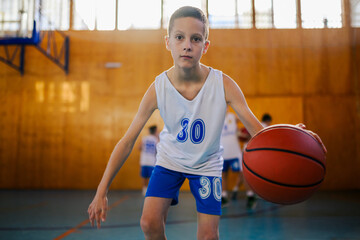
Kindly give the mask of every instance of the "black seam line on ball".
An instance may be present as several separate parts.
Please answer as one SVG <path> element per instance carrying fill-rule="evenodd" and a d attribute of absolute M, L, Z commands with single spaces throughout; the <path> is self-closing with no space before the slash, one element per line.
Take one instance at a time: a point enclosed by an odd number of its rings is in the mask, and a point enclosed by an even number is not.
<path fill-rule="evenodd" d="M 296 185 L 286 184 L 274 181 L 263 177 L 256 173 L 252 170 L 246 165 L 245 161 L 243 161 L 244 166 L 253 174 L 258 177 L 268 182 L 278 185 L 287 187 L 300 188 L 304 188 L 316 186 L 322 183 L 323 179 L 313 184 L 303 185 Z"/>
<path fill-rule="evenodd" d="M 255 148 L 253 149 L 245 149 L 246 152 L 258 151 L 262 151 L 266 150 L 271 151 L 277 151 L 289 153 L 297 155 L 308 158 L 317 163 L 321 165 L 325 172 L 326 168 L 325 165 L 320 161 L 310 156 L 304 154 L 289 150 L 273 148 Z"/>

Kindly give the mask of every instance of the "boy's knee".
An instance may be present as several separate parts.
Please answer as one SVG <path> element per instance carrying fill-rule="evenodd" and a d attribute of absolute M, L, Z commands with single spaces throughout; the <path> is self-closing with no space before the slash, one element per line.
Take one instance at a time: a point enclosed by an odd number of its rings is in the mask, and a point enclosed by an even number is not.
<path fill-rule="evenodd" d="M 140 224 L 141 228 L 144 233 L 149 231 L 151 228 L 151 221 L 148 219 L 142 216 L 140 220 Z"/>
<path fill-rule="evenodd" d="M 145 236 L 154 236 L 163 235 L 164 233 L 163 224 L 159 221 L 153 218 L 146 217 L 142 216 L 140 220 L 140 225 L 143 232 Z"/>
<path fill-rule="evenodd" d="M 202 240 L 218 240 L 219 238 L 219 233 L 218 229 L 209 228 L 205 230 L 204 229 L 199 231 L 198 232 L 198 236 L 197 236 L 199 240 L 201 239 Z"/>

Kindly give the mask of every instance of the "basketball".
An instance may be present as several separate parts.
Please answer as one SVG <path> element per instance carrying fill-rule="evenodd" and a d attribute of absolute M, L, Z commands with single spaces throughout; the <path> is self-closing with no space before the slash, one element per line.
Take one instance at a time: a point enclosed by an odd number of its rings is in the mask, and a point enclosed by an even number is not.
<path fill-rule="evenodd" d="M 284 124 L 267 127 L 256 134 L 249 142 L 244 152 L 243 163 L 243 173 L 246 180 L 250 187 L 262 198 L 270 202 L 281 204 L 293 204 L 301 202 L 309 198 L 319 187 L 323 181 L 325 175 L 326 165 L 326 155 L 321 145 L 314 136 L 297 126 Z"/>

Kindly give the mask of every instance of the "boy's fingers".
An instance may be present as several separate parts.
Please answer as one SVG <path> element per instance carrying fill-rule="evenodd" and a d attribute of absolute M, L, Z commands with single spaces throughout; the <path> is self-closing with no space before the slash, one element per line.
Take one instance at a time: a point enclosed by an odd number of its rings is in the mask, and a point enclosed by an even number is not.
<path fill-rule="evenodd" d="M 316 138 L 316 139 L 321 145 L 324 152 L 325 153 L 327 153 L 327 150 L 320 137 L 315 133 L 309 130 L 306 130 L 306 126 L 302 123 L 298 123 L 300 124 L 296 124 L 296 126 L 301 128 L 305 130 L 309 133 L 314 137 Z"/>
<path fill-rule="evenodd" d="M 107 210 L 105 207 L 102 211 L 101 215 L 101 219 L 104 223 L 105 222 L 107 214 Z"/>
<path fill-rule="evenodd" d="M 100 229 L 101 222 L 100 219 L 100 212 L 97 212 L 96 214 L 96 218 L 97 228 Z"/>
<path fill-rule="evenodd" d="M 91 207 L 90 206 L 88 210 L 89 220 L 90 221 L 92 228 L 94 225 L 94 215 L 92 209 L 91 211 Z"/>
<path fill-rule="evenodd" d="M 90 219 L 91 225 L 93 228 L 94 226 L 94 219 Z"/>
<path fill-rule="evenodd" d="M 297 123 L 299 124 L 296 124 L 296 126 L 301 128 L 304 129 L 306 128 L 305 124 L 301 123 Z"/>

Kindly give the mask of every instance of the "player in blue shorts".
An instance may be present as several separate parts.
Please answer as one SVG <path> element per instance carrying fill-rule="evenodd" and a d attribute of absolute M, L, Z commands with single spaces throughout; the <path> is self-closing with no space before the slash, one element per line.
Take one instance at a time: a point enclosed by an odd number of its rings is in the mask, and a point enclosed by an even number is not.
<path fill-rule="evenodd" d="M 107 193 L 113 179 L 122 166 L 129 155 L 139 134 L 155 109 L 159 109 L 160 114 L 164 122 L 164 127 L 160 134 L 160 140 L 157 146 L 157 162 L 149 183 L 144 203 L 140 224 L 146 239 L 166 239 L 165 230 L 166 217 L 170 206 L 176 204 L 178 200 L 179 189 L 185 178 L 189 179 L 191 190 L 196 200 L 198 226 L 197 233 L 197 239 L 219 239 L 219 223 L 221 211 L 221 176 L 223 164 L 222 151 L 220 144 L 220 138 L 226 111 L 226 106 L 230 105 L 252 136 L 263 128 L 261 124 L 250 110 L 238 85 L 228 76 L 219 71 L 200 63 L 201 56 L 206 53 L 210 45 L 208 38 L 209 28 L 208 21 L 202 10 L 192 7 L 182 7 L 174 12 L 170 19 L 166 39 L 166 48 L 171 52 L 174 66 L 160 74 L 150 86 L 142 99 L 137 113 L 127 132 L 114 148 L 94 198 L 88 209 L 89 219 L 92 225 L 96 222 L 99 229 L 101 221 L 105 221 L 108 207 L 107 198 Z"/>
<path fill-rule="evenodd" d="M 141 152 L 140 155 L 140 161 L 141 173 L 140 173 L 142 180 L 142 192 L 144 196 L 147 190 L 147 187 L 156 162 L 156 146 L 158 142 L 157 129 L 157 127 L 158 126 L 154 125 L 149 127 L 149 134 L 143 137 L 141 141 L 141 144 L 139 148 Z"/>

